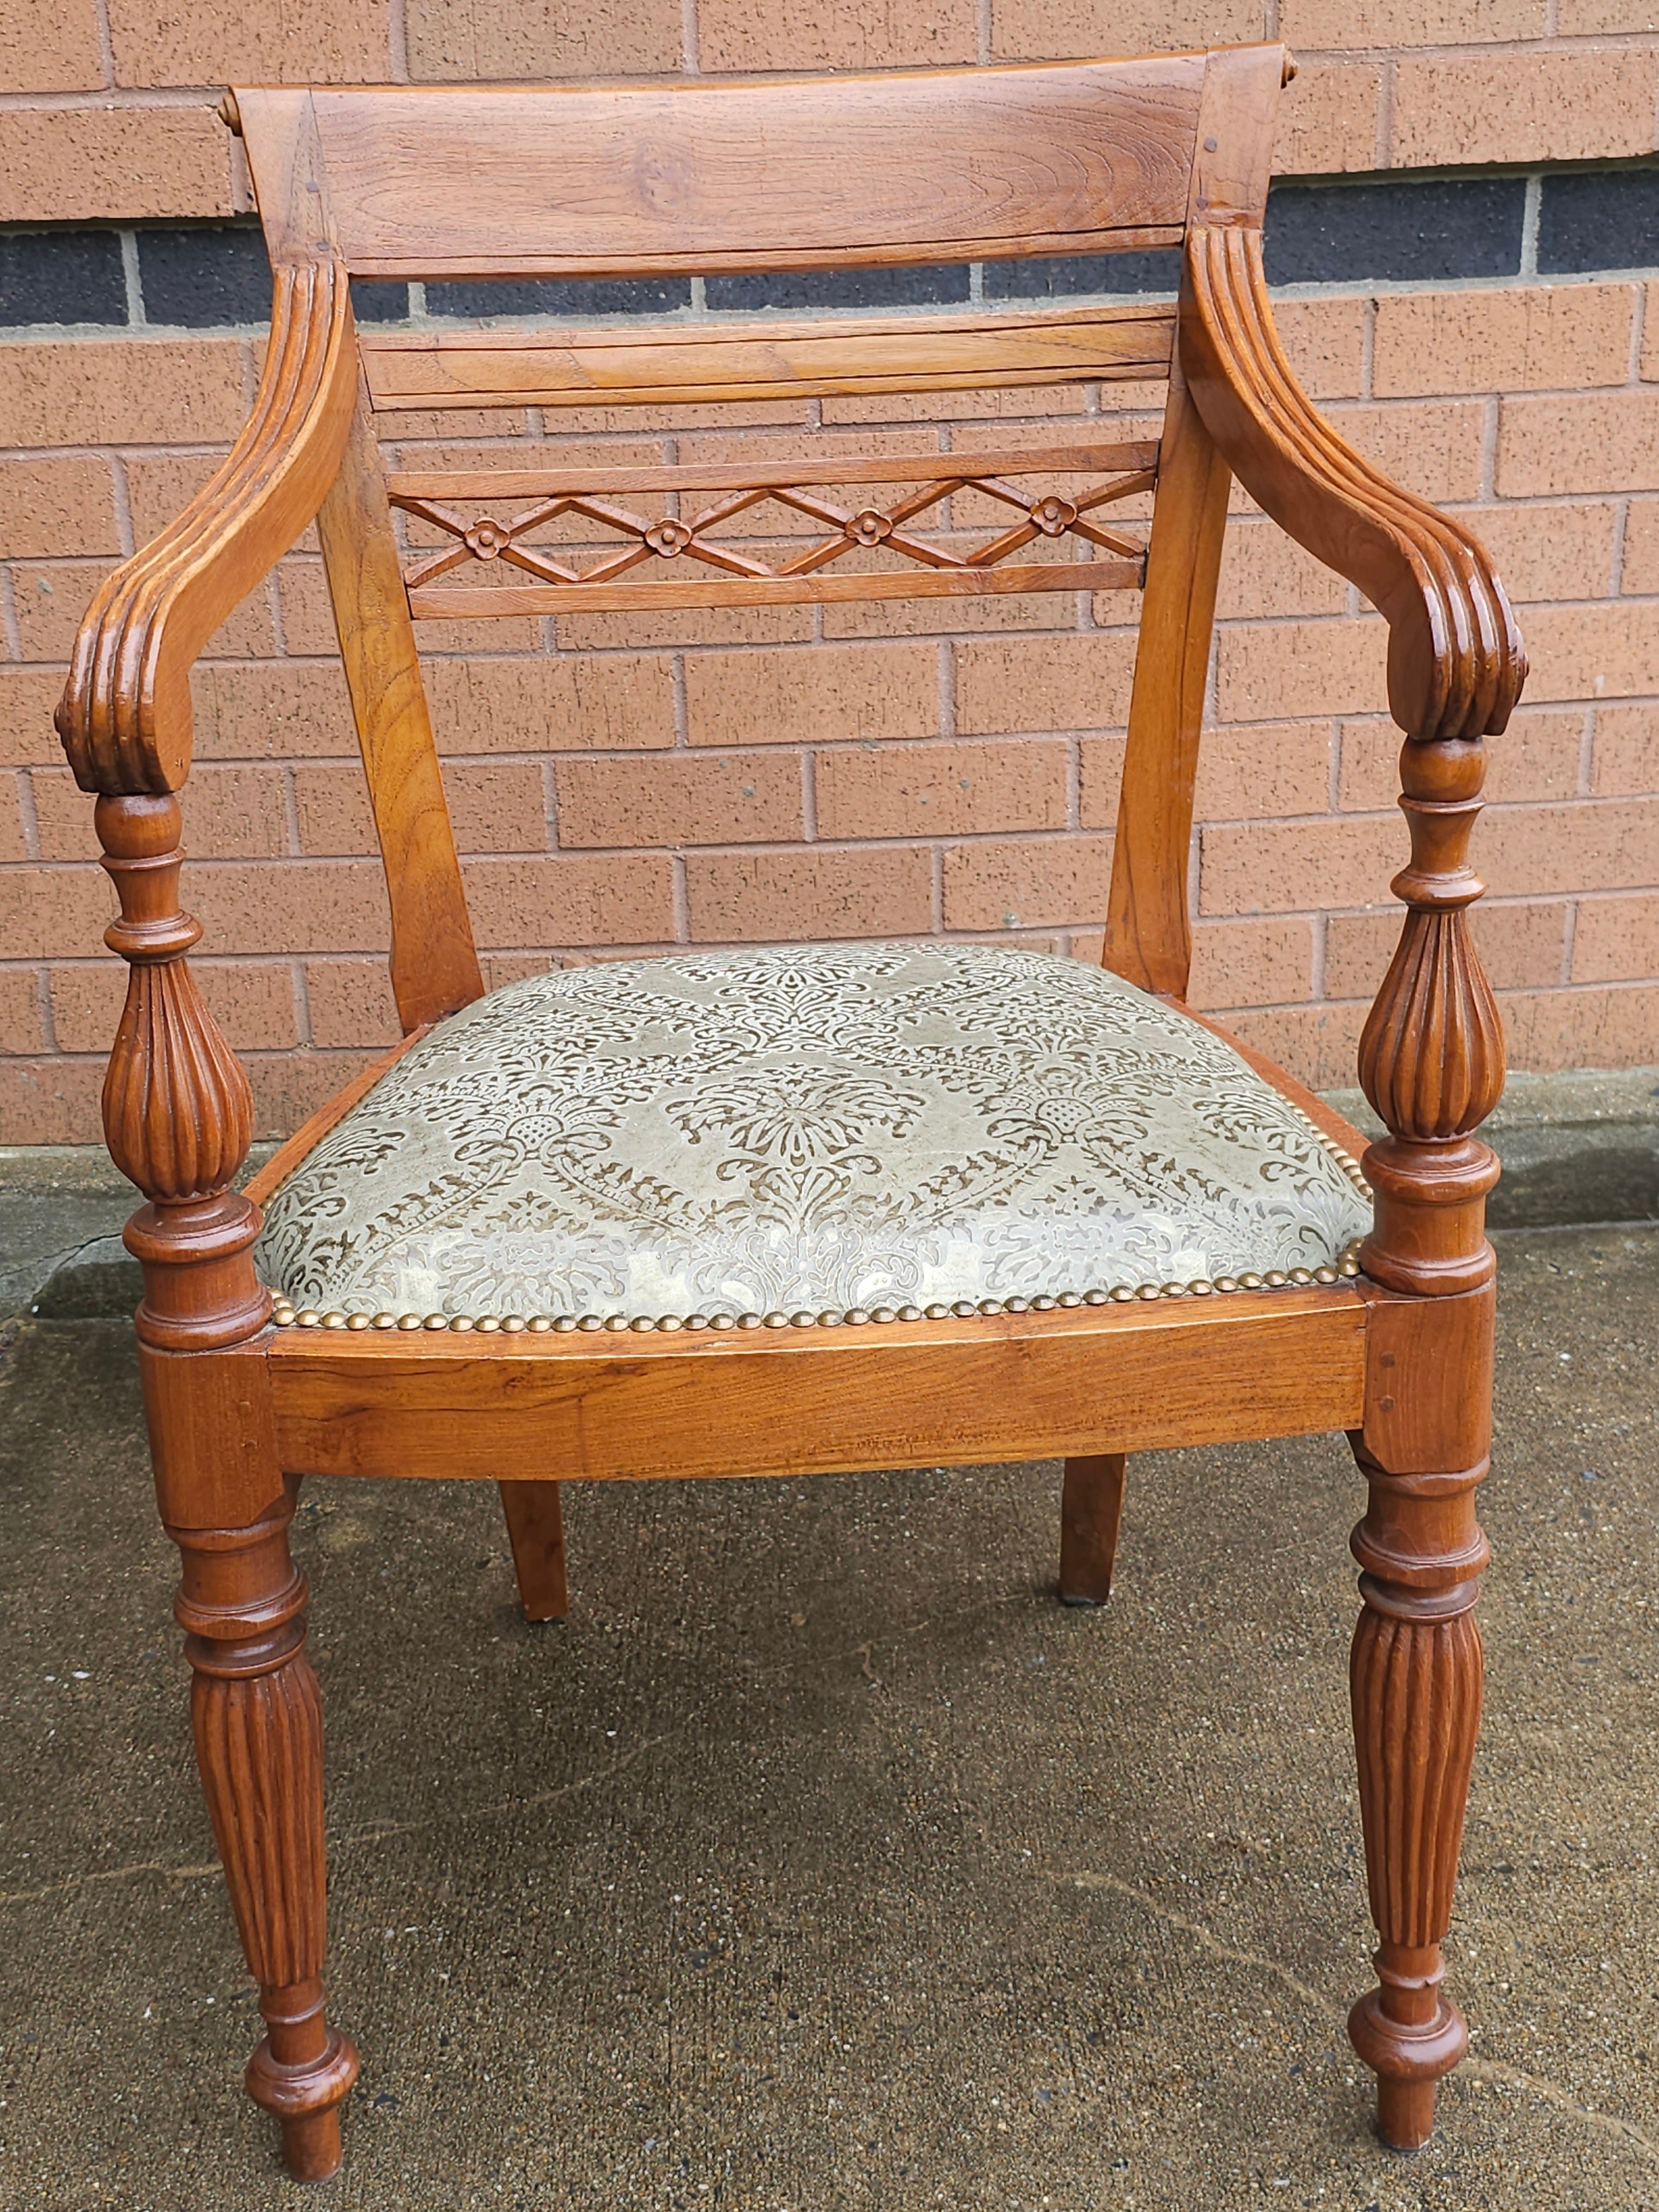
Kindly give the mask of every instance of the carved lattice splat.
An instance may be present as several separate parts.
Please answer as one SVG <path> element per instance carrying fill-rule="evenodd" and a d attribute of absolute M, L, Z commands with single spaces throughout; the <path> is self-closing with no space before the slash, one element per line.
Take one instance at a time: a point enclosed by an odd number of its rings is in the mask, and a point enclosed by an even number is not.
<path fill-rule="evenodd" d="M 1144 573 L 1144 545 L 1096 519 L 1100 510 L 1154 488 L 1158 447 L 1147 441 L 967 454 L 809 460 L 781 471 L 720 465 L 610 469 L 393 473 L 387 481 L 391 502 L 453 541 L 411 562 L 404 574 L 416 617 L 543 614 L 546 612 L 1139 587 Z M 769 502 L 827 526 L 828 533 L 774 564 L 716 532 Z M 978 544 L 938 534 L 946 501 L 964 490 L 982 495 L 1018 517 Z M 568 514 L 617 532 L 623 543 L 585 566 L 531 538 Z M 652 492 L 681 495 L 714 490 L 723 495 L 687 514 L 639 513 L 618 500 Z M 500 561 L 537 580 L 528 585 L 437 585 L 459 569 Z M 1037 541 L 1070 537 L 1091 550 L 1083 559 L 1007 564 L 1009 556 Z M 836 560 L 878 549 L 913 564 L 911 568 L 824 574 Z M 830 500 L 815 488 L 863 485 L 916 487 L 881 504 Z M 534 502 L 503 521 L 494 513 L 471 519 L 448 502 L 528 497 Z M 621 581 L 655 562 L 689 564 L 669 581 Z M 1096 478 L 1065 493 L 1008 479 Z M 719 581 L 689 572 L 692 563 L 720 572 Z M 930 516 L 925 534 L 910 526 Z"/>

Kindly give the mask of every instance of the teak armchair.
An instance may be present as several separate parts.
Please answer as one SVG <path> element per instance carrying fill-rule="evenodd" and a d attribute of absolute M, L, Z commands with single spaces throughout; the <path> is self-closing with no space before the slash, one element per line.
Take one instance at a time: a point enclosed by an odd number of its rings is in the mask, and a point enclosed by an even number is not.
<path fill-rule="evenodd" d="M 357 2054 L 325 2014 L 322 1721 L 288 1530 L 302 1474 L 498 1480 L 527 1612 L 565 1610 L 558 1481 L 1065 1457 L 1060 1594 L 1097 1602 L 1109 1581 L 1127 1452 L 1345 1429 L 1369 1488 L 1351 1680 L 1378 1982 L 1350 2018 L 1389 2143 L 1419 2145 L 1468 2033 L 1439 1985 L 1482 1679 L 1473 1606 L 1486 1549 L 1472 1504 L 1488 1454 L 1494 1261 L 1483 1223 L 1496 1162 L 1473 1134 L 1502 1091 L 1502 1031 L 1467 927 L 1484 734 L 1503 730 L 1526 667 L 1504 592 L 1475 540 L 1350 451 L 1298 389 L 1275 335 L 1262 277 L 1261 224 L 1285 50 L 1266 46 L 1150 59 L 858 78 L 623 87 L 238 90 L 224 112 L 244 138 L 276 278 L 270 348 L 252 416 L 229 457 L 178 520 L 104 584 L 82 628 L 58 723 L 120 899 L 106 941 L 131 967 L 103 1100 L 110 1153 L 146 1197 L 126 1233 L 147 1285 L 136 1319 L 161 1516 L 184 1560 L 180 1597 L 201 1778 L 267 2032 L 246 2077 L 299 2177 L 332 2172 Z M 416 656 L 414 624 L 439 617 L 1032 590 L 1142 591 L 1143 606 L 1103 972 L 994 947 L 775 956 L 771 965 L 597 968 L 483 998 Z M 1218 1146 L 1243 1146 L 1312 1264 L 1223 1267 L 1167 1190 L 1066 1220 L 1069 1267 L 1011 1296 L 895 1291 L 793 1312 L 608 1289 L 534 1298 L 489 1286 L 490 1238 L 469 1214 L 419 1250 L 461 1252 L 473 1275 L 401 1310 L 416 1263 L 398 1246 L 385 1287 L 308 1300 L 305 1285 L 386 1235 L 346 1218 L 413 1133 L 408 1103 L 475 1079 L 474 1060 L 538 1021 L 539 1051 L 614 1052 L 586 1073 L 593 1158 L 659 1100 L 625 1036 L 629 993 L 717 1010 L 727 1043 L 748 991 L 792 993 L 786 1050 L 834 1094 L 835 1070 L 800 1025 L 815 990 L 926 1030 L 927 988 L 895 1005 L 903 977 L 939 977 L 941 1017 L 907 1066 L 975 1071 L 981 1035 L 1013 1064 L 994 987 L 1009 981 L 1008 1026 L 1053 1018 L 1097 1113 L 1112 1023 L 1149 1042 L 1156 1077 L 1141 1119 L 1191 1108 Z M 1231 1049 L 1184 1006 L 1191 939 L 1186 886 L 1200 713 L 1231 475 L 1297 540 L 1359 587 L 1386 617 L 1411 861 L 1394 881 L 1407 918 L 1359 1051 L 1362 1084 L 1390 1133 L 1364 1154 L 1374 1214 L 1340 1164 L 1362 1141 L 1281 1072 Z M 234 1188 L 253 1126 L 249 1086 L 190 974 L 199 926 L 179 904 L 180 801 L 192 750 L 188 672 L 207 637 L 316 517 L 383 857 L 404 1047 L 302 1131 L 244 1194 Z M 1169 385 L 1161 441 L 980 455 L 774 465 L 388 476 L 376 425 L 405 410 L 678 403 L 1158 379 Z M 1026 307 L 903 318 L 400 332 L 355 330 L 347 278 L 564 277 L 870 266 L 1180 246 L 1180 303 Z M 720 535 L 720 524 L 769 495 L 830 532 L 803 556 L 768 562 Z M 1077 1132 L 1066 1076 L 1032 1109 L 1048 1146 L 1087 1142 L 1103 1191 L 1117 1140 Z M 621 533 L 624 552 L 574 569 L 538 528 L 566 511 Z M 1077 1258 L 1091 1226 L 1122 1217 L 1146 1250 L 1203 1249 L 1206 1264 Z M 986 544 L 937 528 L 943 501 L 967 485 L 1014 518 Z M 575 1173 L 577 1138 L 538 1136 L 520 1200 Z M 777 1063 L 724 1062 L 726 1132 Z M 1149 542 L 1104 528 L 1101 509 L 1155 489 Z M 639 1280 L 672 1275 L 669 1229 L 644 1243 L 629 1229 Z M 969 1273 L 1004 1261 L 939 1231 L 929 1249 Z M 480 1174 L 476 1145 L 444 1159 L 447 1189 Z M 900 488 L 849 512 L 824 486 Z M 1068 532 L 1073 560 L 1006 559 Z M 422 520 L 422 544 L 400 550 L 392 509 Z M 499 496 L 516 519 L 455 512 Z M 702 1012 L 674 1036 L 695 1059 Z"/>

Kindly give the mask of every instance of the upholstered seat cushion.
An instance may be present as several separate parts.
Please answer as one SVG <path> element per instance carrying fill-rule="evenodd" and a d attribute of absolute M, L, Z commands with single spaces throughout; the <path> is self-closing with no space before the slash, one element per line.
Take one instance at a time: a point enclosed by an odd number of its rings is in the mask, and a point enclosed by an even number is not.
<path fill-rule="evenodd" d="M 1224 1043 L 1170 1006 L 1083 962 L 1000 945 L 863 944 L 673 956 L 551 972 L 497 990 L 441 1024 L 405 1054 L 289 1174 L 270 1200 L 258 1256 L 279 1297 L 312 1313 L 652 1322 L 846 1316 L 1049 1300 L 1336 1267 L 1370 1221 L 1355 1165 Z"/>

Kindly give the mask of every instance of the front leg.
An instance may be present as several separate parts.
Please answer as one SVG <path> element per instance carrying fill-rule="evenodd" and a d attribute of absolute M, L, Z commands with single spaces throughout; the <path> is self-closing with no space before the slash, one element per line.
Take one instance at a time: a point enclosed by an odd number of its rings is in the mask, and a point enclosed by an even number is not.
<path fill-rule="evenodd" d="M 283 2160 L 296 2180 L 322 2180 L 338 2170 L 342 2154 L 338 2108 L 359 2072 L 355 2047 L 325 2021 L 321 1973 L 325 1944 L 325 1869 L 321 1708 L 318 1680 L 304 1653 L 307 1589 L 289 1555 L 288 1535 L 299 1484 L 290 1476 L 272 1510 L 246 1527 L 208 1529 L 170 1526 L 185 1571 L 176 1607 L 193 1674 L 192 1723 L 200 1775 L 248 1966 L 260 1987 L 259 2006 L 268 2030 L 246 2070 L 247 2093 L 281 2123 Z"/>
<path fill-rule="evenodd" d="M 1469 2035 L 1461 2014 L 1441 1995 L 1441 1944 L 1448 1931 L 1481 1698 L 1483 1653 L 1473 1608 L 1488 1547 L 1474 1517 L 1473 1493 L 1486 1467 L 1454 1474 L 1390 1474 L 1356 1442 L 1356 1455 L 1370 1485 L 1370 1509 L 1353 1534 L 1364 1607 L 1352 1638 L 1351 1688 L 1370 1907 L 1382 1941 L 1374 1960 L 1380 1984 L 1352 2008 L 1348 2028 L 1358 2053 L 1378 2076 L 1378 2129 L 1387 2143 L 1401 2149 L 1421 2147 L 1432 2133 L 1437 2083 L 1466 2053 Z"/>

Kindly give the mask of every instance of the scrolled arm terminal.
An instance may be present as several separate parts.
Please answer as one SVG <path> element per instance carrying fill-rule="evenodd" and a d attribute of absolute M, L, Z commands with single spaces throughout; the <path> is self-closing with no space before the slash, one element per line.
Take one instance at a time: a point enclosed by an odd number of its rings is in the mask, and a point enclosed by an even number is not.
<path fill-rule="evenodd" d="M 252 415 L 226 460 L 173 522 L 105 581 L 82 623 L 56 724 L 79 786 L 108 796 L 167 793 L 183 785 L 191 760 L 190 668 L 212 632 L 298 538 L 315 514 L 339 465 L 356 394 L 356 354 L 347 273 L 337 259 L 326 256 L 275 269 L 270 336 Z"/>
<path fill-rule="evenodd" d="M 1474 738 L 1503 731 L 1528 672 L 1524 649 L 1509 600 L 1484 549 L 1462 526 L 1391 482 L 1351 449 L 1308 400 L 1285 357 L 1267 301 L 1261 233 L 1256 227 L 1194 224 L 1188 234 L 1182 321 L 1182 358 L 1201 416 L 1235 475 L 1269 515 L 1317 558 L 1358 586 L 1389 623 L 1389 696 L 1394 718 L 1418 742 Z"/>

